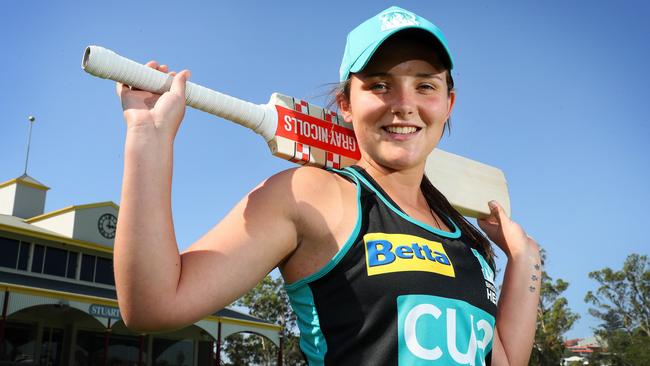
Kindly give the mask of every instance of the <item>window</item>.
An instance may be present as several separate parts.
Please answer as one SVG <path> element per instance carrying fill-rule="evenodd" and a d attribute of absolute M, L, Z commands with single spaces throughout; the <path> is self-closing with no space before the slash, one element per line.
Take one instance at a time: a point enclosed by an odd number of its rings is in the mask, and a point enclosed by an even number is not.
<path fill-rule="evenodd" d="M 72 251 L 33 243 L 33 250 L 31 266 L 31 272 L 75 279 L 79 268 L 81 280 L 100 283 L 115 286 L 112 258 L 99 257 L 88 254 L 82 254 Z M 29 257 L 31 244 L 8 238 L 0 237 L 0 267 L 4 267 L 22 270 L 28 270 Z"/>
<path fill-rule="evenodd" d="M 175 340 L 160 338 L 154 338 L 152 353 L 153 365 L 158 366 L 172 365 L 185 366 L 193 365 L 194 349 L 192 340 Z"/>
<path fill-rule="evenodd" d="M 77 344 L 74 351 L 74 364 L 80 366 L 104 365 L 104 341 L 105 333 L 80 330 L 77 333 Z"/>
<path fill-rule="evenodd" d="M 96 257 L 91 255 L 83 254 L 82 257 L 80 277 L 81 280 L 92 282 L 94 281 L 95 261 Z"/>
<path fill-rule="evenodd" d="M 43 327 L 43 331 L 40 356 L 40 365 L 57 366 L 62 366 L 62 361 L 64 330 L 59 328 Z"/>
<path fill-rule="evenodd" d="M 27 270 L 28 261 L 29 257 L 29 251 L 30 245 L 29 243 L 21 242 L 20 245 L 19 255 L 18 262 L 18 269 L 21 270 Z"/>
<path fill-rule="evenodd" d="M 38 328 L 36 324 L 17 323 L 10 321 L 5 324 L 4 354 L 0 354 L 0 360 L 5 361 L 11 361 L 19 363 L 30 363 L 35 361 L 35 346 L 37 338 L 37 332 Z"/>
<path fill-rule="evenodd" d="M 213 353 L 213 347 L 214 345 L 212 341 L 198 341 L 198 351 L 197 356 L 198 362 L 198 366 L 211 366 L 215 364 Z"/>
<path fill-rule="evenodd" d="M 111 259 L 101 257 L 97 257 L 95 282 L 111 285 L 115 285 L 113 268 L 113 264 Z"/>
<path fill-rule="evenodd" d="M 36 244 L 34 248 L 31 271 L 34 272 L 38 273 L 42 273 L 43 267 L 44 254 L 45 250 L 44 246 Z"/>
<path fill-rule="evenodd" d="M 15 269 L 17 261 L 18 255 L 19 245 L 19 241 L 7 238 L 0 237 L 0 266 Z"/>
<path fill-rule="evenodd" d="M 78 258 L 78 253 L 70 251 L 68 253 L 68 262 L 66 278 L 76 279 L 77 260 Z"/>
<path fill-rule="evenodd" d="M 108 352 L 109 358 L 107 364 L 110 365 L 137 365 L 140 349 L 140 341 L 139 337 L 111 334 Z M 146 360 L 146 352 L 142 352 L 143 361 Z"/>
<path fill-rule="evenodd" d="M 66 273 L 67 251 L 65 250 L 51 247 L 47 247 L 46 250 L 43 273 L 46 274 L 64 277 Z"/>
<path fill-rule="evenodd" d="M 109 339 L 108 360 L 104 361 L 104 340 L 105 334 L 98 332 L 79 330 L 77 333 L 77 345 L 74 354 L 74 365 L 83 366 L 104 365 L 102 364 L 115 365 L 137 365 L 138 358 L 140 354 L 140 337 L 111 334 Z M 142 353 L 143 366 L 147 358 L 146 346 Z"/>

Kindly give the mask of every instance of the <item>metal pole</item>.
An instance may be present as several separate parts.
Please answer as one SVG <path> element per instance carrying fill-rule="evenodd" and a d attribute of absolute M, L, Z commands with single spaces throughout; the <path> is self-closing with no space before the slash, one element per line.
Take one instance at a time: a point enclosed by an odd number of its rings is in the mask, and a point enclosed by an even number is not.
<path fill-rule="evenodd" d="M 33 122 L 35 121 L 35 117 L 33 116 L 29 116 L 28 119 L 30 123 L 29 133 L 27 151 L 26 156 L 26 160 L 25 165 L 24 174 L 26 174 L 27 170 L 29 154 L 30 149 L 31 139 L 32 130 Z"/>
<path fill-rule="evenodd" d="M 284 338 L 281 330 L 279 338 L 278 357 L 278 366 L 282 366 L 283 364 L 283 340 Z"/>
<path fill-rule="evenodd" d="M 217 366 L 221 366 L 221 361 L 220 357 L 221 349 L 221 323 L 219 320 L 218 325 L 217 343 L 216 356 L 216 364 Z"/>
<path fill-rule="evenodd" d="M 138 362 L 138 366 L 142 366 L 143 352 L 144 347 L 145 335 L 144 334 L 140 334 L 140 342 L 139 349 Z"/>
<path fill-rule="evenodd" d="M 5 290 L 4 303 L 3 301 L 2 317 L 0 320 L 0 358 L 4 356 L 5 350 L 5 346 L 4 348 L 5 342 L 5 325 L 7 314 L 8 303 L 10 294 L 8 290 Z"/>
<path fill-rule="evenodd" d="M 210 355 L 209 359 L 211 364 L 212 362 L 213 359 L 217 360 L 216 359 L 215 352 L 216 343 L 212 340 L 210 342 Z M 216 362 L 215 360 L 215 364 Z"/>
<path fill-rule="evenodd" d="M 109 355 L 108 356 L 109 346 L 109 340 L 111 329 L 111 320 L 109 317 L 107 328 L 105 332 L 104 343 L 104 356 L 103 365 L 106 366 L 108 365 Z"/>

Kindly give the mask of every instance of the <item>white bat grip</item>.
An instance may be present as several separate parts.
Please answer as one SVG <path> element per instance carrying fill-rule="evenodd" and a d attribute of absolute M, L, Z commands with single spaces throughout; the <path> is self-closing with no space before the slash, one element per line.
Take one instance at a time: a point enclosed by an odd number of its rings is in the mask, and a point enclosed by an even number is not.
<path fill-rule="evenodd" d="M 277 126 L 277 114 L 270 106 L 254 104 L 231 96 L 226 95 L 188 81 L 186 87 L 186 104 L 192 107 L 231 121 L 246 127 L 263 136 L 268 143 L 274 136 Z M 161 94 L 170 90 L 173 78 L 172 76 L 133 61 L 103 47 L 90 45 L 86 48 L 82 62 L 82 69 L 94 76 L 123 83 L 139 89 Z"/>

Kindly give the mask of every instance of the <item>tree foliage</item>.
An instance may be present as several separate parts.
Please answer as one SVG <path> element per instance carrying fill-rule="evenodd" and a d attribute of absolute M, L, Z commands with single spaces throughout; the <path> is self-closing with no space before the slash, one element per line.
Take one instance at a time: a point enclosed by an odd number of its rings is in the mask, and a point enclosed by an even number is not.
<path fill-rule="evenodd" d="M 283 364 L 288 365 L 306 365 L 299 347 L 299 338 L 297 333 L 296 317 L 291 308 L 288 297 L 283 287 L 284 281 L 280 278 L 274 279 L 268 275 L 251 291 L 236 301 L 234 305 L 248 308 L 251 315 L 283 327 L 281 333 L 283 340 Z M 264 337 L 252 334 L 240 334 L 228 336 L 224 344 L 223 349 L 231 365 L 276 365 L 278 349 L 272 342 Z"/>
<path fill-rule="evenodd" d="M 565 349 L 563 336 L 573 325 L 576 320 L 579 319 L 579 315 L 571 311 L 568 306 L 568 301 L 560 295 L 568 288 L 569 284 L 561 279 L 555 281 L 542 269 L 540 301 L 538 307 L 537 325 L 534 344 L 529 363 L 529 365 L 559 365 Z M 545 250 L 541 250 L 542 266 L 546 260 Z"/>
<path fill-rule="evenodd" d="M 617 271 L 607 268 L 589 273 L 589 277 L 597 281 L 600 285 L 595 293 L 589 291 L 584 300 L 596 307 L 588 309 L 590 314 L 603 321 L 595 333 L 606 341 L 607 351 L 597 356 L 604 363 L 615 365 L 650 365 L 650 300 L 650 263 L 646 255 L 632 254 L 627 257 L 621 270 Z"/>

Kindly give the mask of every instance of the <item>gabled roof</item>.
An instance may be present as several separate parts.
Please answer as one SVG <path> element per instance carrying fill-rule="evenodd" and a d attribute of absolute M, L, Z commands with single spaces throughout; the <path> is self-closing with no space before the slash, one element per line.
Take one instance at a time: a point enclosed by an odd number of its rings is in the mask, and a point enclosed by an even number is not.
<path fill-rule="evenodd" d="M 19 177 L 0 183 L 0 188 L 7 186 L 14 183 L 21 183 L 34 188 L 45 190 L 49 190 L 50 188 L 46 186 L 32 177 L 26 174 L 24 174 Z"/>
<path fill-rule="evenodd" d="M 97 203 L 78 205 L 73 205 L 69 206 L 53 211 L 27 219 L 25 222 L 30 223 L 37 222 L 45 219 L 63 214 L 69 212 L 74 211 L 91 208 L 101 207 L 108 206 L 112 207 L 119 212 L 119 206 L 111 201 L 106 201 Z"/>
<path fill-rule="evenodd" d="M 27 223 L 22 218 L 9 215 L 0 214 L 0 231 L 5 231 L 37 238 L 59 242 L 79 247 L 91 249 L 109 253 L 113 252 L 112 248 L 108 248 L 91 242 L 74 239 L 64 236 L 56 232 Z"/>
<path fill-rule="evenodd" d="M 42 234 L 65 238 L 59 234 L 53 231 L 49 230 L 36 226 L 30 224 L 25 222 L 26 220 L 22 218 L 10 215 L 0 214 L 0 229 L 3 225 L 15 228 L 29 231 Z"/>
<path fill-rule="evenodd" d="M 269 322 L 253 316 L 237 311 L 227 308 L 225 308 L 213 314 L 215 316 L 227 317 L 232 318 L 251 321 L 256 322 L 269 323 Z"/>

